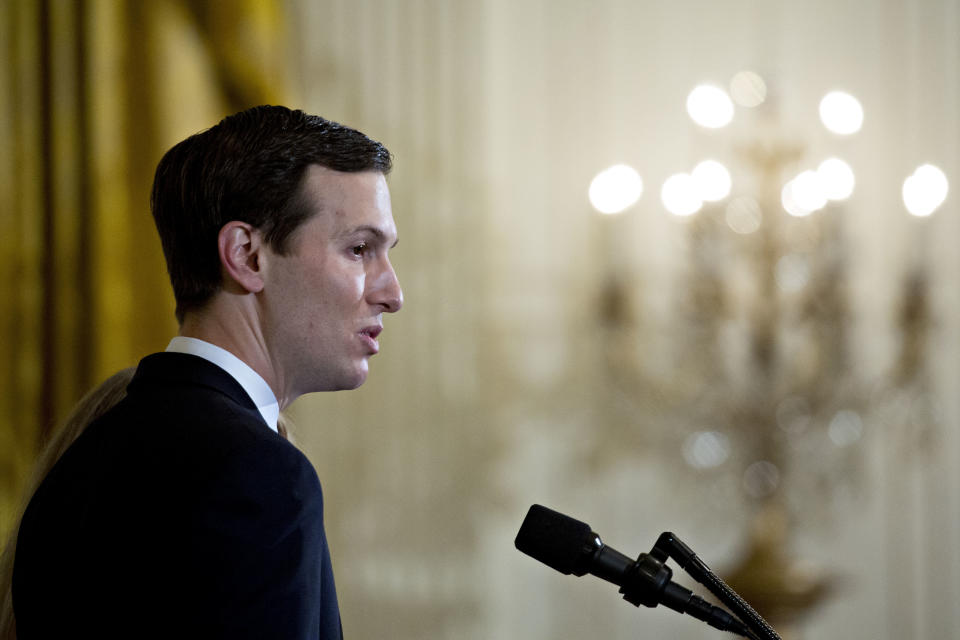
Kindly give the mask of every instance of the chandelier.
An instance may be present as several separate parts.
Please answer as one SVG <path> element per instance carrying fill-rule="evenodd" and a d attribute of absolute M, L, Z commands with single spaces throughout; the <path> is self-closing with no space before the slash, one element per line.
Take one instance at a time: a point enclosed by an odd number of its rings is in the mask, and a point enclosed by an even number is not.
<path fill-rule="evenodd" d="M 876 428 L 899 429 L 908 450 L 921 450 L 935 440 L 938 411 L 928 383 L 925 349 L 930 325 L 929 275 L 921 262 L 907 266 L 892 323 L 900 351 L 890 372 L 863 371 L 854 364 L 850 335 L 853 325 L 849 272 L 850 250 L 842 212 L 854 204 L 857 185 L 855 168 L 837 153 L 816 158 L 804 142 L 788 136 L 762 78 L 752 71 L 735 74 L 727 89 L 705 83 L 688 93 L 686 111 L 697 128 L 718 135 L 741 111 L 751 114 L 745 136 L 730 141 L 726 164 L 714 157 L 699 158 L 688 172 L 673 173 L 659 186 L 660 207 L 680 223 L 684 246 L 681 274 L 670 303 L 668 340 L 672 346 L 657 358 L 649 355 L 648 325 L 633 282 L 614 266 L 604 272 L 597 320 L 603 345 L 605 412 L 622 418 L 607 420 L 608 437 L 599 439 L 591 454 L 600 464 L 630 453 L 632 442 L 654 442 L 687 467 L 695 492 L 708 486 L 709 502 L 720 508 L 743 507 L 756 516 L 747 553 L 732 577 L 762 613 L 783 621 L 808 608 L 829 590 L 827 577 L 800 580 L 785 548 L 790 522 L 797 518 L 830 517 L 844 508 L 862 480 L 863 440 Z M 644 182 L 638 170 L 619 163 L 598 173 L 588 188 L 590 203 L 603 216 L 625 215 L 644 195 Z M 935 213 L 947 198 L 950 183 L 941 168 L 921 163 L 903 181 L 899 196 L 907 213 L 921 220 Z M 848 138 L 860 132 L 866 115 L 858 99 L 845 91 L 828 91 L 818 103 L 819 122 L 832 137 Z M 792 585 L 770 583 L 772 574 L 793 575 Z"/>

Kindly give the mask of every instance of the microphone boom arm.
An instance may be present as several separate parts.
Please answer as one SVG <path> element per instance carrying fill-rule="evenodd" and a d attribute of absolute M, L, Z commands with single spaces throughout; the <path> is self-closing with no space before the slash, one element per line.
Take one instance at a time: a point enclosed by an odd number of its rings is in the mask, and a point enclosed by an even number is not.
<path fill-rule="evenodd" d="M 652 556 L 664 563 L 668 557 L 675 561 L 696 581 L 705 587 L 725 605 L 759 638 L 770 640 L 782 640 L 775 630 L 738 594 L 719 577 L 685 544 L 671 532 L 664 532 L 659 537 L 651 552 Z"/>
<path fill-rule="evenodd" d="M 652 608 L 661 604 L 682 614 L 690 615 L 720 630 L 727 631 L 749 638 L 754 638 L 749 628 L 738 619 L 723 609 L 711 604 L 691 591 L 672 581 L 672 570 L 652 554 L 641 553 L 630 569 L 622 578 L 623 582 L 620 591 L 626 601 L 639 607 L 641 605 Z"/>

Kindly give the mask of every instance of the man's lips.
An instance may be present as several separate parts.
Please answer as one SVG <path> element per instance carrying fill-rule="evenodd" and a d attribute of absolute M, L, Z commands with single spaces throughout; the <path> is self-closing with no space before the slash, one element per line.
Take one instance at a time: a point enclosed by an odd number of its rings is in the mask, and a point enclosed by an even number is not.
<path fill-rule="evenodd" d="M 382 330 L 382 327 L 378 325 L 373 325 L 375 326 L 366 327 L 358 333 L 367 344 L 372 353 L 379 353 L 379 346 L 377 339 Z"/>

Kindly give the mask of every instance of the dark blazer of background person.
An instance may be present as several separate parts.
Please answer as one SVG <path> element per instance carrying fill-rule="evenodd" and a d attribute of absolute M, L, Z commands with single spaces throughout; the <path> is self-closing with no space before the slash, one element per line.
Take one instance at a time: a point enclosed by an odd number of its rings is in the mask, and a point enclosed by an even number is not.
<path fill-rule="evenodd" d="M 320 485 L 309 461 L 292 445 L 268 427 L 240 385 L 222 369 L 194 355 L 161 352 L 143 360 L 123 401 L 90 426 L 48 475 L 23 516 L 14 574 L 14 602 L 20 639 L 73 637 L 81 630 L 94 630 L 99 637 L 168 637 L 297 638 L 338 637 L 340 632 L 333 578 L 323 529 Z"/>

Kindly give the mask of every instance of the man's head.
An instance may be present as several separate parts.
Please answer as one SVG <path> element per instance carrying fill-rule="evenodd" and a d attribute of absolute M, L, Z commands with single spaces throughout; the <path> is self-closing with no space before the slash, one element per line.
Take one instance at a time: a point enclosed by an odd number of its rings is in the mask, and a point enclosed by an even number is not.
<path fill-rule="evenodd" d="M 313 214 L 300 189 L 307 167 L 314 164 L 348 174 L 369 171 L 388 174 L 392 164 L 390 153 L 383 145 L 360 132 L 322 118 L 278 106 L 258 106 L 228 117 L 215 126 L 178 143 L 165 154 L 156 170 L 151 199 L 152 211 L 160 237 L 175 297 L 177 321 L 182 322 L 186 313 L 203 307 L 222 286 L 221 267 L 217 250 L 217 235 L 228 221 L 239 220 L 259 229 L 268 245 L 279 254 L 286 253 L 289 236 Z"/>
<path fill-rule="evenodd" d="M 259 107 L 225 118 L 221 123 L 176 145 L 163 158 L 156 172 L 152 204 L 176 298 L 178 319 L 185 330 L 220 341 L 266 377 L 283 405 L 306 392 L 354 388 L 365 381 L 369 357 L 377 352 L 383 312 L 395 312 L 402 304 L 402 291 L 387 254 L 398 240 L 385 175 L 391 167 L 390 154 L 381 144 L 356 131 L 317 117 L 279 107 Z"/>

